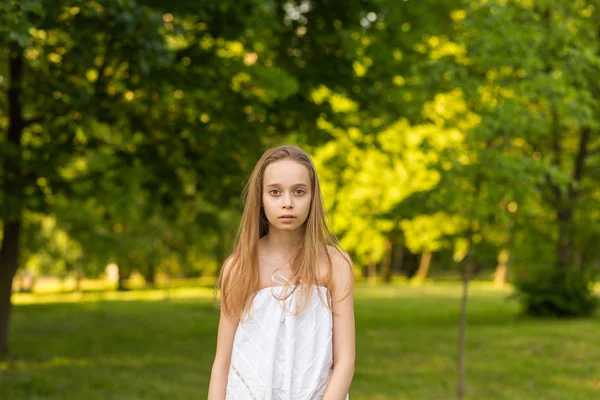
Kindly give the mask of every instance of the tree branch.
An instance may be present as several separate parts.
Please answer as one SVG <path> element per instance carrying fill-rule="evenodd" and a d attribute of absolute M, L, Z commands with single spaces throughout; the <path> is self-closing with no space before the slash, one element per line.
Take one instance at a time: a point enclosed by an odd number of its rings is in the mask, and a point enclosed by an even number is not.
<path fill-rule="evenodd" d="M 24 128 L 36 123 L 38 123 L 44 120 L 46 118 L 43 116 L 40 116 L 32 118 L 28 119 L 25 119 L 23 122 L 23 126 Z"/>
<path fill-rule="evenodd" d="M 103 57 L 102 63 L 98 70 L 98 76 L 94 84 L 94 92 L 97 97 L 102 88 L 105 88 L 105 81 L 108 77 L 105 73 L 111 53 L 114 44 L 114 40 L 113 36 L 110 36 L 106 44 L 106 48 Z"/>
<path fill-rule="evenodd" d="M 592 149 L 588 150 L 588 156 L 593 156 L 599 154 L 600 154 L 600 147 L 599 147 L 595 149 Z"/>
<path fill-rule="evenodd" d="M 573 180 L 575 183 L 579 183 L 584 175 L 585 163 L 588 156 L 588 145 L 590 138 L 591 129 L 588 127 L 584 127 L 581 131 L 581 136 L 580 138 L 578 151 L 575 162 L 575 167 L 573 173 Z M 569 188 L 569 198 L 574 200 L 578 194 L 578 189 L 575 189 L 574 185 L 570 183 Z"/>
<path fill-rule="evenodd" d="M 47 116 L 39 116 L 28 119 L 25 119 L 23 123 L 24 123 L 24 127 L 26 127 L 33 124 L 41 122 L 47 118 Z M 64 111 L 61 113 L 54 114 L 52 115 L 52 119 L 56 119 L 58 117 L 62 116 L 66 116 L 71 109 L 73 109 L 72 104 L 68 104 Z"/>
<path fill-rule="evenodd" d="M 79 176 L 75 178 L 68 180 L 64 180 L 64 183 L 69 184 L 73 184 L 80 183 L 91 180 L 122 167 L 122 163 L 116 163 L 111 165 L 104 169 L 91 172 L 86 175 Z"/>

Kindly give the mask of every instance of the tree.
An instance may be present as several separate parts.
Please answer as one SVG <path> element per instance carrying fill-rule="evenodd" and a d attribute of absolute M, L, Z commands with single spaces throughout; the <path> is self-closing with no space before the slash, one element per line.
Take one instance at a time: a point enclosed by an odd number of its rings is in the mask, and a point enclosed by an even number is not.
<path fill-rule="evenodd" d="M 4 221 L 2 249 L 0 253 L 0 354 L 6 354 L 12 280 L 19 263 L 24 212 L 53 214 L 64 218 L 59 224 L 85 244 L 84 255 L 99 266 L 103 256 L 93 257 L 103 247 L 105 255 L 116 253 L 116 227 L 159 211 L 166 217 L 177 215 L 173 210 L 197 197 L 209 204 L 226 208 L 239 205 L 239 194 L 250 168 L 265 147 L 279 142 L 283 137 L 307 135 L 316 145 L 329 139 L 316 128 L 319 114 L 331 114 L 330 109 L 312 100 L 312 90 L 324 83 L 340 88 L 353 73 L 356 56 L 347 45 L 351 42 L 360 47 L 363 43 L 346 35 L 358 30 L 369 5 L 363 2 L 267 2 L 249 0 L 244 2 L 210 1 L 198 6 L 187 2 L 139 1 L 59 1 L 49 4 L 34 0 L 27 2 L 7 2 L 0 42 L 7 47 L 6 95 L 1 101 L 1 126 L 8 134 L 0 136 L 1 166 L 0 217 Z M 64 211 L 69 205 L 85 203 L 81 199 L 97 200 L 86 205 L 102 223 L 89 235 L 82 234 L 83 225 L 78 217 Z M 134 194 L 145 199 L 144 209 L 127 220 L 126 213 L 114 212 L 117 202 L 109 195 L 118 193 L 131 200 Z M 136 255 L 138 265 L 154 257 L 151 253 Z M 326 59 L 332 69 L 320 68 Z"/>
<path fill-rule="evenodd" d="M 0 253 L 0 355 L 8 352 L 8 328 L 10 313 L 11 284 L 19 263 L 24 211 L 48 213 L 56 197 L 93 196 L 103 180 L 118 181 L 118 170 L 135 165 L 143 165 L 148 173 L 141 183 L 154 202 L 172 203 L 184 190 L 175 166 L 180 164 L 181 150 L 166 159 L 165 151 L 185 148 L 185 143 L 162 131 L 160 135 L 141 134 L 127 122 L 128 112 L 134 118 L 145 103 L 133 101 L 139 82 L 160 71 L 166 72 L 175 58 L 163 32 L 165 22 L 163 15 L 148 7 L 132 2 L 54 2 L 41 12 L 41 2 L 13 3 L 8 4 L 10 23 L 0 39 L 8 49 L 7 97 L 2 99 L 2 110 L 8 110 L 1 124 L 8 134 L 0 136 L 2 184 L 0 216 L 4 222 L 2 247 Z M 194 147 L 186 147 L 188 160 L 207 160 L 198 156 L 205 149 Z M 224 191 L 214 191 L 220 198 L 229 188 L 223 184 Z M 20 18 L 16 25 L 11 18 Z"/>
<path fill-rule="evenodd" d="M 463 84 L 471 97 L 486 105 L 486 112 L 482 114 L 482 124 L 504 135 L 508 144 L 507 153 L 521 156 L 522 165 L 529 164 L 539 172 L 532 188 L 540 196 L 520 196 L 523 200 L 537 202 L 547 213 L 545 217 L 554 231 L 551 241 L 554 247 L 553 266 L 543 265 L 535 268 L 535 260 L 526 260 L 532 265 L 519 273 L 525 308 L 531 313 L 563 315 L 576 314 L 587 314 L 593 311 L 595 302 L 588 283 L 592 257 L 590 251 L 577 242 L 582 230 L 589 232 L 583 225 L 577 225 L 581 204 L 588 202 L 598 186 L 598 180 L 594 178 L 597 162 L 594 155 L 600 145 L 600 133 L 597 122 L 600 112 L 598 76 L 600 59 L 597 37 L 598 13 L 584 2 L 507 2 L 495 1 L 467 8 L 461 15 L 463 29 L 460 38 L 466 49 L 469 65 L 465 67 Z M 570 285 L 573 279 L 581 282 L 581 302 L 577 307 L 568 299 L 558 299 L 552 292 L 562 291 L 557 287 L 530 295 L 526 293 L 537 286 L 551 288 L 542 281 L 547 280 L 562 285 Z M 588 267 L 581 265 L 586 258 Z"/>

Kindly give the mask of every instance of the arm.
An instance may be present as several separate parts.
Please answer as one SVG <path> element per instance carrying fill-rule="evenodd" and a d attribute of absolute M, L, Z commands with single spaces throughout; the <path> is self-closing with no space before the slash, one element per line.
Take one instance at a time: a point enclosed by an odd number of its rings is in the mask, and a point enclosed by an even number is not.
<path fill-rule="evenodd" d="M 216 353 L 212 368 L 208 393 L 208 400 L 224 400 L 226 395 L 226 389 L 231 358 L 233 343 L 239 320 L 232 321 L 225 316 L 221 308 L 219 323 L 218 328 Z M 223 268 L 228 268 L 229 264 L 227 262 Z"/>
<path fill-rule="evenodd" d="M 353 270 L 350 258 L 344 253 L 345 258 L 335 251 L 332 257 L 332 292 L 334 316 L 333 321 L 333 371 L 322 400 L 344 400 L 349 390 L 354 373 L 355 357 L 355 336 Z"/>

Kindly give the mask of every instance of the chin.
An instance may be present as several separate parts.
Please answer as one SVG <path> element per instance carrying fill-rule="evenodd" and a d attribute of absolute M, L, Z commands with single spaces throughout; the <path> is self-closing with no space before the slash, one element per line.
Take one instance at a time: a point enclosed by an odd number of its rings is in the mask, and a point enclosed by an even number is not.
<path fill-rule="evenodd" d="M 280 229 L 287 230 L 295 230 L 301 228 L 305 226 L 305 221 L 296 221 L 292 224 L 282 224 L 280 225 Z"/>
<path fill-rule="evenodd" d="M 303 222 L 298 221 L 294 221 L 294 223 L 282 223 L 278 221 L 277 220 L 277 224 L 272 224 L 278 229 L 284 231 L 292 231 L 296 230 L 301 227 L 302 227 L 303 223 Z"/>
<path fill-rule="evenodd" d="M 293 230 L 299 227 L 300 226 L 296 223 L 292 223 L 294 224 L 279 224 L 277 225 L 279 229 L 284 230 Z"/>

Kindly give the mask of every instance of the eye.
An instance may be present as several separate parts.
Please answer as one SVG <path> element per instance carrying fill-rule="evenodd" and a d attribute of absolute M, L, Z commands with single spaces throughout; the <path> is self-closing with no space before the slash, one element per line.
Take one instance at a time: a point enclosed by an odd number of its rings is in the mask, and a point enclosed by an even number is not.
<path fill-rule="evenodd" d="M 279 190 L 275 189 L 272 190 L 268 192 L 273 195 L 275 195 L 278 193 L 272 193 L 275 192 L 279 192 Z"/>
<path fill-rule="evenodd" d="M 305 193 L 306 192 L 302 189 L 298 189 L 294 192 L 300 192 L 302 193 L 298 193 L 301 195 Z"/>

